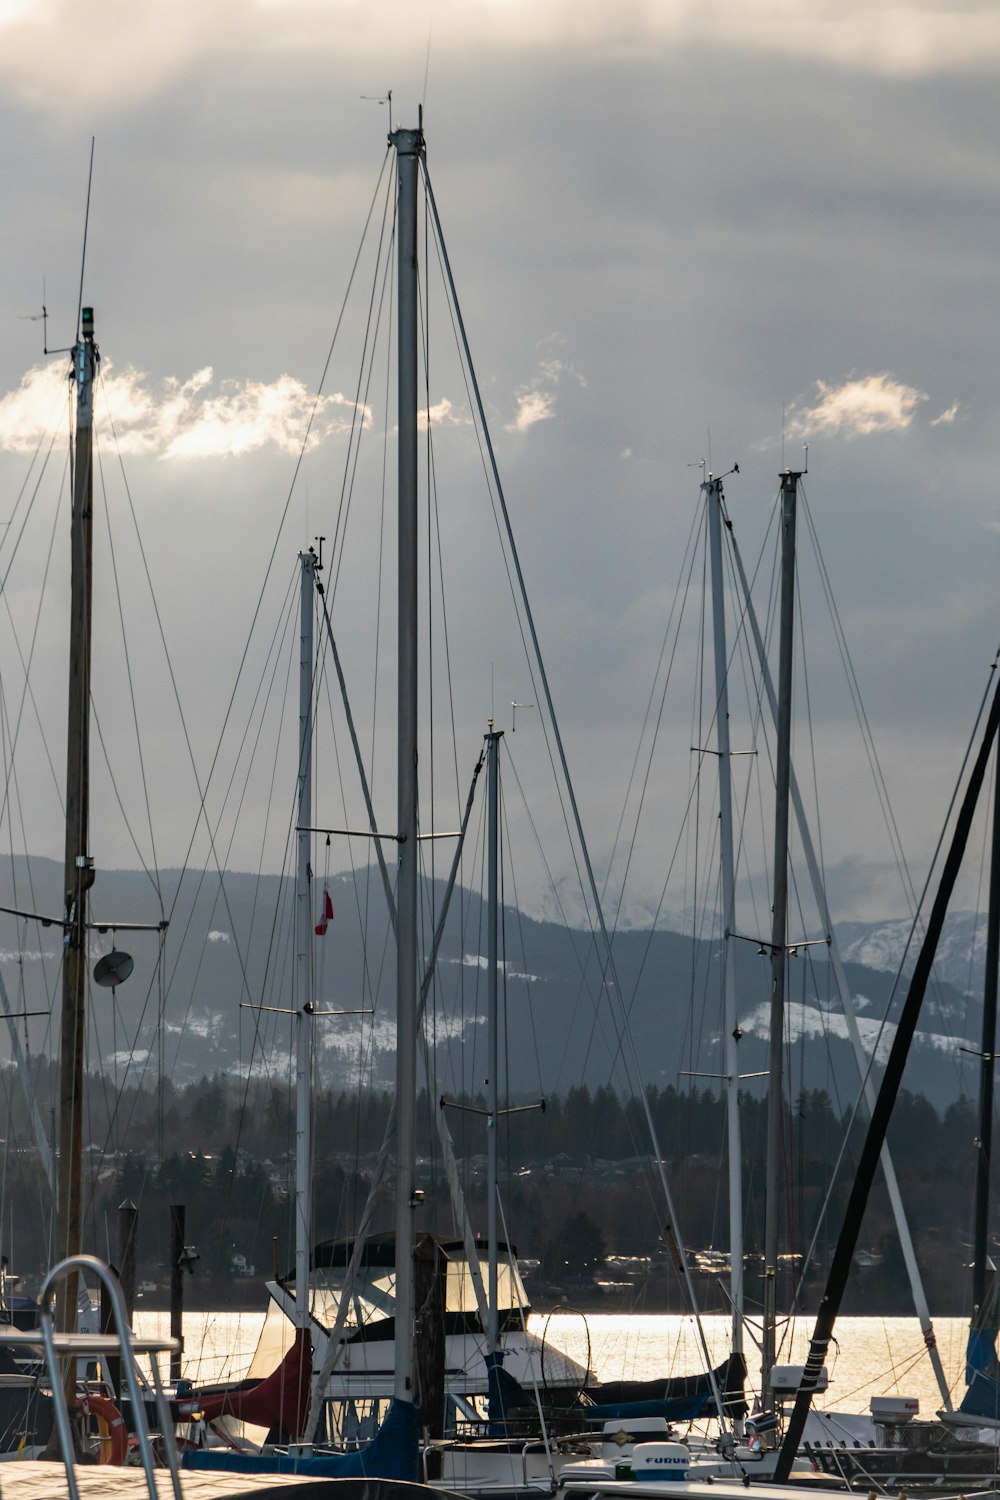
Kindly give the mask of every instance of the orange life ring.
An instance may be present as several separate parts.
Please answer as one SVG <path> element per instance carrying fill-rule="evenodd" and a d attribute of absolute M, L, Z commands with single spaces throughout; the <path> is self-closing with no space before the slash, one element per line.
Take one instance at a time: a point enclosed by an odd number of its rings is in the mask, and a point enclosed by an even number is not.
<path fill-rule="evenodd" d="M 98 1423 L 99 1463 L 117 1466 L 124 1465 L 128 1449 L 128 1435 L 124 1419 L 118 1409 L 110 1399 L 100 1394 L 85 1394 L 78 1397 L 77 1406 L 85 1415 L 94 1417 Z"/>

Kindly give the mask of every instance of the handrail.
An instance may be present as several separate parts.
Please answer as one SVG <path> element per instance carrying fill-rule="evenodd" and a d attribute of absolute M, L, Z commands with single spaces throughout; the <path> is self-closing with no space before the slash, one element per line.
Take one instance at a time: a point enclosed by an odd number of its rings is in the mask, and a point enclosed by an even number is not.
<path fill-rule="evenodd" d="M 146 1412 L 136 1372 L 135 1355 L 137 1348 L 150 1354 L 155 1400 L 175 1500 L 183 1500 L 171 1415 L 161 1382 L 157 1354 L 173 1347 L 177 1341 L 157 1339 L 134 1341 L 120 1283 L 108 1265 L 92 1255 L 80 1254 L 64 1258 L 47 1273 L 38 1296 L 42 1339 L 52 1383 L 54 1416 L 71 1500 L 80 1500 L 74 1469 L 74 1448 L 65 1388 L 59 1373 L 59 1353 L 105 1352 L 117 1344 L 133 1413 L 133 1420 L 150 1497 L 156 1498 L 157 1491 L 152 1447 Z M 57 1335 L 54 1328 L 52 1302 L 56 1284 L 71 1270 L 94 1273 L 109 1293 L 115 1335 Z M 21 1341 L 4 1334 L 6 1342 Z"/>
<path fill-rule="evenodd" d="M 524 1444 L 521 1450 L 522 1484 L 525 1489 L 532 1489 L 538 1494 L 544 1496 L 555 1496 L 557 1489 L 556 1475 L 552 1465 L 550 1446 L 546 1438 L 543 1442 L 531 1441 Z M 542 1485 L 534 1485 L 528 1476 L 528 1457 L 532 1449 L 544 1451 L 547 1459 L 549 1470 L 549 1486 L 546 1490 Z"/>

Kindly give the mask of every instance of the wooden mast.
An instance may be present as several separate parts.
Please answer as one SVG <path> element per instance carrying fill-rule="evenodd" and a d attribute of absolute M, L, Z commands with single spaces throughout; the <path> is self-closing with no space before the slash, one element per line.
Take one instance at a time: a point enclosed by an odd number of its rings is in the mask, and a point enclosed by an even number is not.
<path fill-rule="evenodd" d="M 73 376 L 77 389 L 77 402 L 71 528 L 71 590 L 64 886 L 64 941 L 60 1071 L 57 1250 L 60 1258 L 80 1254 L 82 1206 L 82 1146 L 87 948 L 87 895 L 95 877 L 89 852 L 89 764 L 92 612 L 93 384 L 100 353 L 95 342 L 92 308 L 82 308 L 80 335 L 73 350 Z M 58 1304 L 58 1325 L 63 1332 L 75 1326 L 78 1277 L 74 1272 L 63 1281 Z"/>

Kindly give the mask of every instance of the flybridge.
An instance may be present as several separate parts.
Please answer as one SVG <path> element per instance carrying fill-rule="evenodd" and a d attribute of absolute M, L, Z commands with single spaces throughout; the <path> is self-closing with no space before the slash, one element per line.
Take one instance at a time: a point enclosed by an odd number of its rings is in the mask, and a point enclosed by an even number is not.
<path fill-rule="evenodd" d="M 386 1322 L 396 1315 L 396 1246 L 394 1233 L 366 1238 L 357 1270 L 348 1285 L 347 1273 L 355 1247 L 354 1239 L 326 1241 L 313 1248 L 309 1303 L 313 1318 L 328 1332 L 334 1328 L 344 1291 L 350 1296 L 344 1326 L 356 1336 L 371 1338 L 392 1336 Z M 445 1262 L 445 1312 L 447 1333 L 479 1333 L 478 1302 L 473 1272 L 463 1241 L 435 1238 L 435 1243 Z M 503 1327 L 520 1328 L 530 1308 L 516 1263 L 516 1249 L 498 1241 L 496 1248 L 498 1267 L 497 1301 Z M 486 1241 L 476 1240 L 476 1253 L 485 1261 L 489 1252 Z M 293 1274 L 278 1283 L 286 1291 L 294 1294 L 295 1279 Z"/>

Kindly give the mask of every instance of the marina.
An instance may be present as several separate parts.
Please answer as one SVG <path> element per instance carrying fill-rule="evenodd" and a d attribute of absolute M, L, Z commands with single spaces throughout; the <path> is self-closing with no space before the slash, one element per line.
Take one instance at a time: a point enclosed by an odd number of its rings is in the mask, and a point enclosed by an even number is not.
<path fill-rule="evenodd" d="M 690 1317 L 676 1315 L 557 1312 L 532 1314 L 528 1329 L 581 1362 L 589 1352 L 598 1379 L 650 1379 L 689 1370 L 696 1362 L 699 1346 Z M 831 1387 L 822 1405 L 864 1410 L 872 1396 L 891 1394 L 917 1398 L 922 1416 L 931 1416 L 940 1404 L 933 1371 L 926 1357 L 919 1321 L 912 1317 L 846 1317 L 839 1322 L 838 1349 L 831 1363 Z M 226 1311 L 211 1313 L 187 1312 L 185 1319 L 185 1372 L 192 1380 L 238 1379 L 249 1366 L 263 1321 L 262 1313 Z M 953 1390 L 960 1390 L 966 1353 L 968 1319 L 953 1317 L 935 1318 L 935 1326 L 943 1367 Z M 782 1357 L 788 1364 L 801 1363 L 806 1356 L 811 1325 L 807 1318 L 796 1319 L 788 1344 L 782 1342 Z M 707 1315 L 703 1320 L 711 1356 L 720 1361 L 726 1351 L 730 1325 L 728 1318 Z M 137 1333 L 164 1337 L 169 1331 L 169 1314 L 139 1310 L 135 1318 Z"/>
<path fill-rule="evenodd" d="M 94 135 L 80 233 L 53 240 L 72 278 L 15 313 L 42 348 L 31 370 L 18 342 L 0 408 L 2 859 L 0 987 L 8 1104 L 0 1187 L 0 1500 L 261 1500 L 270 1493 L 343 1500 L 625 1500 L 773 1494 L 1000 1491 L 1000 1287 L 993 1138 L 1000 946 L 1000 652 L 994 654 L 998 519 L 975 470 L 945 520 L 937 497 L 978 430 L 980 469 L 994 454 L 991 365 L 965 386 L 995 264 L 961 205 L 959 126 L 938 122 L 950 183 L 896 204 L 905 239 L 875 277 L 895 110 L 935 119 L 898 60 L 933 77 L 940 44 L 853 59 L 844 20 L 808 78 L 825 109 L 783 98 L 790 72 L 752 58 L 768 88 L 698 145 L 671 118 L 693 58 L 697 103 L 746 63 L 745 40 L 666 37 L 658 15 L 572 42 L 564 22 L 525 49 L 501 6 L 482 50 L 481 116 L 437 113 L 428 40 L 422 87 L 372 93 L 370 47 L 353 58 L 365 130 L 302 132 L 310 88 L 327 82 L 341 40 L 300 0 L 246 15 L 247 50 L 229 80 L 230 40 L 170 52 L 145 150 L 105 207 Z M 517 146 L 529 75 L 508 68 L 502 40 L 524 59 L 555 44 L 575 90 L 597 97 L 591 145 L 551 77 Z M 249 143 L 242 167 L 194 124 L 233 88 L 224 128 Z M 851 186 L 806 203 L 802 182 L 825 175 L 843 133 Z M 960 353 L 947 359 L 932 325 L 955 300 Z M 893 76 L 890 105 L 863 97 L 857 67 Z M 744 116 L 761 168 L 729 175 Z M 30 262 L 31 219 L 13 194 L 16 257 Z M 16 0 L 0 20 L 16 41 L 37 0 Z M 116 139 L 140 140 L 147 107 L 134 61 L 136 116 Z M 116 48 L 99 97 L 121 112 Z M 913 1307 L 914 1317 L 839 1317 L 840 1310 Z M 966 260 L 935 224 L 952 207 Z M 213 261 L 212 222 L 233 235 Z M 191 56 L 206 74 L 191 108 Z M 509 97 L 490 105 L 494 63 Z"/>

